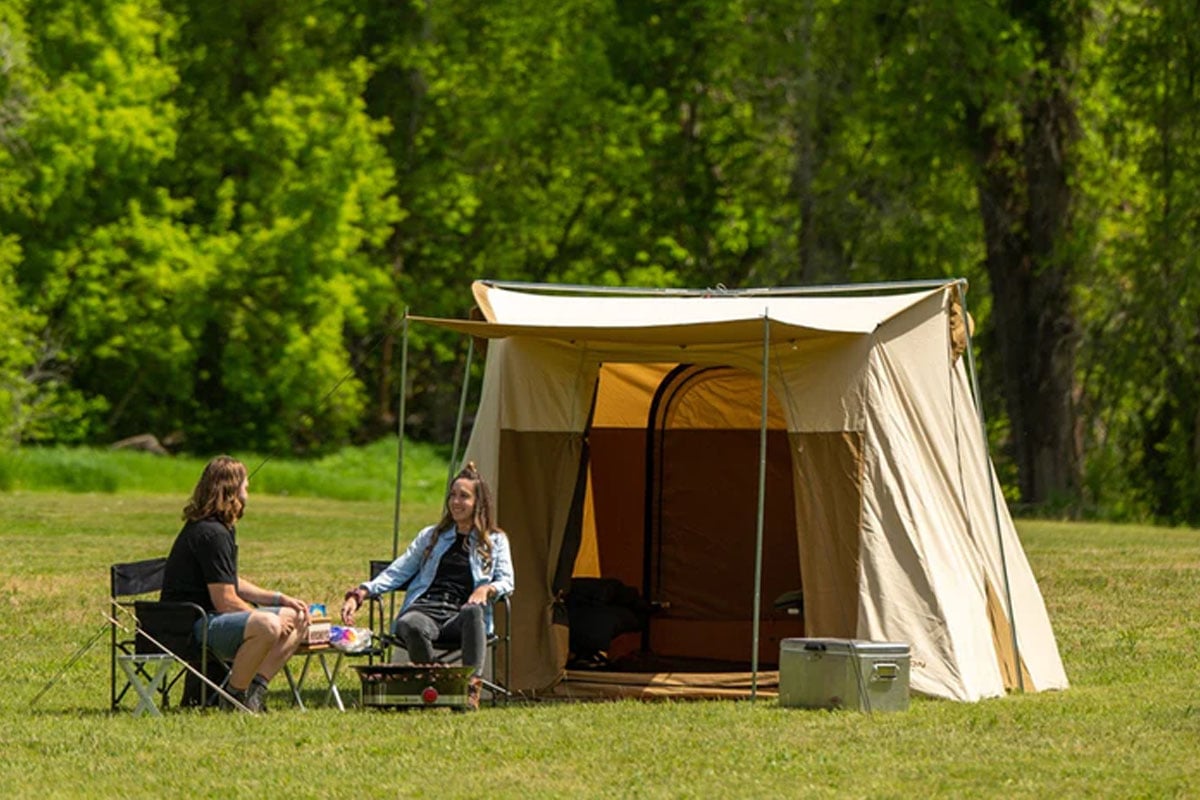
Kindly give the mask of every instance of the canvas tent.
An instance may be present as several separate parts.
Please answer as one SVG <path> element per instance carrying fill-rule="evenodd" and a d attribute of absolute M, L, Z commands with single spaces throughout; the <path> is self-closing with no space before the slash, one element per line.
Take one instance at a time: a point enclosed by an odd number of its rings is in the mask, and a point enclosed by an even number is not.
<path fill-rule="evenodd" d="M 487 343 L 483 385 L 465 457 L 475 461 L 496 490 L 497 514 L 512 543 L 518 588 L 513 600 L 513 686 L 522 691 L 578 694 L 739 696 L 772 690 L 781 638 L 801 636 L 904 642 L 911 646 L 913 691 L 969 702 L 1019 687 L 1027 692 L 1067 687 L 1046 608 L 991 469 L 973 388 L 961 282 L 910 284 L 902 290 L 828 294 L 812 290 L 614 293 L 478 281 L 473 288 L 481 320 L 410 319 L 459 331 Z M 569 619 L 564 599 L 580 577 L 602 577 L 635 588 L 649 608 L 640 630 L 613 639 L 626 668 L 613 671 L 568 670 Z M 802 608 L 777 608 L 774 600 L 789 595 L 802 598 Z"/>

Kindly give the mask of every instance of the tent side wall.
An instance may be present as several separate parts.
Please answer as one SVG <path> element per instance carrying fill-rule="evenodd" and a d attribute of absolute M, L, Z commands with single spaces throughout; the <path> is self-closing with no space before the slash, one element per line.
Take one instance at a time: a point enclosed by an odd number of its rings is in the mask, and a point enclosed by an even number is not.
<path fill-rule="evenodd" d="M 561 677 L 567 642 L 565 628 L 555 623 L 553 590 L 583 450 L 583 433 L 596 381 L 596 368 L 581 361 L 581 353 L 567 345 L 513 337 L 490 343 L 477 420 L 467 448 L 467 458 L 475 460 L 496 489 L 497 520 L 509 536 L 513 554 L 516 585 L 512 625 L 512 687 L 519 690 L 539 690 L 551 686 Z"/>
<path fill-rule="evenodd" d="M 858 592 L 862 498 L 863 445 L 861 434 L 854 432 L 791 432 L 790 436 L 800 564 L 804 598 L 805 635 L 810 637 L 853 638 L 857 636 L 859 609 Z"/>
<path fill-rule="evenodd" d="M 992 472 L 962 361 L 952 356 L 948 315 L 949 291 L 942 296 L 929 298 L 881 326 L 871 361 L 868 404 L 868 444 L 860 628 L 863 638 L 908 641 L 913 651 L 912 689 L 923 693 L 968 701 L 1003 694 L 1012 676 L 1011 648 L 1002 647 L 1007 610 L 996 602 L 1005 587 L 996 538 L 996 511 L 1005 532 L 1009 579 L 1035 598 L 1028 614 L 1018 614 L 1018 631 L 1053 664 L 1059 659 L 1037 588 L 1002 500 L 993 508 L 987 484 Z M 1039 670 L 1030 689 L 1055 687 L 1052 671 Z"/>
<path fill-rule="evenodd" d="M 982 573 L 965 530 L 968 523 L 961 497 L 951 382 L 949 335 L 941 298 L 932 298 L 889 322 L 878 333 L 871 361 L 868 409 L 868 446 L 864 539 L 869 541 L 861 567 L 863 603 L 859 630 L 865 638 L 909 642 L 913 653 L 912 689 L 927 694 L 969 701 L 1002 694 L 1004 689 L 987 620 L 986 592 Z"/>
<path fill-rule="evenodd" d="M 975 407 L 964 402 L 956 406 L 963 464 L 963 488 L 971 524 L 968 529 L 987 577 L 989 615 L 996 620 L 994 645 L 1001 654 L 1001 663 L 1012 663 L 1012 639 L 1007 603 L 1012 602 L 1025 691 L 1042 691 L 1068 688 L 1069 684 L 1057 645 L 1044 599 L 1005 502 L 1001 485 L 986 451 Z M 954 375 L 956 397 L 970 397 L 970 384 L 965 368 L 960 364 Z M 1010 668 L 1005 676 L 1006 686 L 1015 686 L 1015 677 Z M 1009 592 L 1005 591 L 1005 575 L 1009 583 Z M 1000 541 L 1003 545 L 1003 563 L 1000 551 Z"/>
<path fill-rule="evenodd" d="M 804 599 L 806 636 L 849 638 L 858 636 L 858 593 L 863 499 L 864 415 L 863 382 L 871 342 L 868 336 L 857 335 L 808 340 L 775 339 L 771 355 L 772 387 L 784 406 L 792 454 L 793 490 Z"/>

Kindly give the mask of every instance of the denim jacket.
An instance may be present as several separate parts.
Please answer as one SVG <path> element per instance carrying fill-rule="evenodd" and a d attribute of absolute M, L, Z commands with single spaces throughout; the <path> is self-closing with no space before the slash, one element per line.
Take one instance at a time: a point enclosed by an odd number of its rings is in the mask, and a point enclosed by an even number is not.
<path fill-rule="evenodd" d="M 439 532 L 434 524 L 421 531 L 402 554 L 372 580 L 359 585 L 373 597 L 405 587 L 405 596 L 399 613 L 403 614 L 414 602 L 426 592 L 434 580 L 441 557 L 455 541 L 456 535 L 453 525 Z M 469 535 L 469 558 L 474 588 L 490 583 L 497 589 L 496 599 L 514 591 L 514 577 L 507 538 L 502 532 L 493 532 L 491 536 L 492 548 L 491 564 L 485 569 L 476 547 L 479 533 L 473 528 Z M 487 634 L 493 633 L 492 602 L 485 607 L 485 621 Z M 428 560 L 423 557 L 431 538 L 435 544 Z"/>

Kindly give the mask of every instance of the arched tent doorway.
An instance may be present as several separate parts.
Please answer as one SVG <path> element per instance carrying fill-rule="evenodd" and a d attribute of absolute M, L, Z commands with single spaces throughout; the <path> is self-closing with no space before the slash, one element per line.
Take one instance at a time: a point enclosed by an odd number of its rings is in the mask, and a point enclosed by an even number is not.
<path fill-rule="evenodd" d="M 646 592 L 662 609 L 650 618 L 647 650 L 661 657 L 749 666 L 752 647 L 758 471 L 760 456 L 760 378 L 735 368 L 682 366 L 668 375 L 657 393 L 650 420 L 647 481 Z M 782 411 L 771 396 L 768 416 L 763 575 L 760 602 L 759 663 L 776 664 L 781 637 L 804 635 L 798 606 L 776 610 L 775 598 L 800 592 L 800 571 L 789 446 Z"/>
<path fill-rule="evenodd" d="M 575 576 L 611 578 L 636 588 L 652 608 L 640 637 L 627 636 L 615 642 L 611 655 L 631 668 L 670 671 L 748 669 L 752 652 L 761 383 L 758 376 L 727 366 L 606 364 L 600 369 L 593 420 L 588 432 L 588 491 L 585 499 L 580 548 L 572 571 Z M 775 600 L 786 593 L 799 596 L 800 574 L 791 457 L 782 410 L 772 397 L 769 406 L 763 575 L 760 602 L 759 662 L 768 666 L 777 663 L 780 638 L 804 635 L 799 605 L 776 609 Z"/>

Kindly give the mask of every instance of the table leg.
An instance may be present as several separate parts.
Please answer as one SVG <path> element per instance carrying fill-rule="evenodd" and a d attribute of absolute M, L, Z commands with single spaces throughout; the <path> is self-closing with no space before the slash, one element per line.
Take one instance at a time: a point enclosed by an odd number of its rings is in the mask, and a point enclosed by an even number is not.
<path fill-rule="evenodd" d="M 307 674 L 313 653 L 309 652 L 304 655 L 304 660 L 300 675 L 298 679 L 293 678 L 289 665 L 285 662 L 284 669 L 285 675 L 287 679 L 292 693 L 294 705 L 302 710 L 306 710 L 302 698 L 301 693 Z"/>
<path fill-rule="evenodd" d="M 343 652 L 339 650 L 336 654 L 334 665 L 331 672 L 326 662 L 325 653 L 320 653 L 320 663 L 328 682 L 329 688 L 328 692 L 326 696 L 325 705 L 328 706 L 331 700 L 335 701 L 337 708 L 341 711 L 346 711 L 337 684 L 337 680 L 342 664 L 344 657 Z"/>

